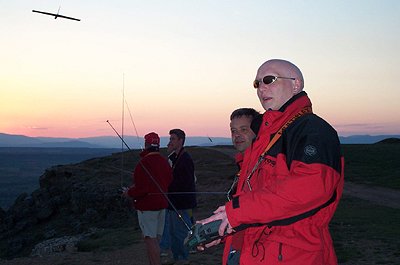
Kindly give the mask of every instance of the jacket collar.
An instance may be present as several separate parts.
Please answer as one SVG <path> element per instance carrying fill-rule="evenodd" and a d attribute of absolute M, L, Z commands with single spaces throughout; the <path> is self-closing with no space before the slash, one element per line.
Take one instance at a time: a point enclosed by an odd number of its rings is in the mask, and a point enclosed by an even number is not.
<path fill-rule="evenodd" d="M 286 102 L 279 110 L 280 112 L 284 112 L 288 107 L 289 106 L 298 99 L 304 96 L 308 97 L 307 96 L 307 93 L 305 91 L 301 91 L 301 92 L 295 95 Z"/>
<path fill-rule="evenodd" d="M 290 99 L 278 110 L 266 110 L 263 116 L 263 119 L 260 130 L 261 134 L 267 130 L 273 133 L 280 129 L 283 124 L 289 119 L 295 115 L 298 111 L 307 106 L 311 107 L 311 102 L 306 93 L 303 91 L 293 96 L 291 99 Z"/>

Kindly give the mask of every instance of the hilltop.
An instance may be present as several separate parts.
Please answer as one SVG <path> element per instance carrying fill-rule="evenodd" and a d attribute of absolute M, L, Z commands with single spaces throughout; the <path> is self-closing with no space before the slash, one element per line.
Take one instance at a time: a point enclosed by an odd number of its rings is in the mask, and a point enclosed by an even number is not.
<path fill-rule="evenodd" d="M 134 211 L 129 210 L 129 201 L 123 201 L 119 194 L 119 188 L 130 183 L 130 173 L 137 161 L 138 151 L 131 151 L 104 157 L 87 160 L 80 163 L 51 167 L 40 177 L 40 187 L 31 194 L 22 194 L 7 212 L 0 212 L 0 252 L 3 258 L 27 256 L 10 260 L 0 260 L 1 265 L 54 265 L 75 264 L 84 265 L 113 264 L 126 265 L 131 264 L 142 265 L 146 264 L 143 244 Z M 398 225 L 400 218 L 400 184 L 398 180 L 400 149 L 400 144 L 384 143 L 365 145 L 342 145 L 346 163 L 344 194 L 330 227 L 340 265 L 363 264 L 367 265 L 380 264 L 399 264 L 398 240 L 400 233 Z M 232 157 L 235 152 L 231 146 L 217 146 L 215 147 L 193 147 L 187 148 L 194 160 L 198 179 L 197 191 L 226 191 L 236 170 Z M 212 211 L 225 200 L 225 196 L 216 194 L 202 194 L 198 196 L 199 207 L 194 212 L 195 218 L 200 219 L 209 216 Z M 203 252 L 190 255 L 191 265 L 220 264 L 222 245 Z M 122 160 L 125 165 L 121 171 Z"/>
<path fill-rule="evenodd" d="M 130 202 L 124 199 L 120 195 L 121 186 L 127 186 L 131 184 L 131 173 L 138 160 L 138 150 L 116 153 L 109 156 L 91 159 L 79 163 L 52 167 L 46 170 L 40 177 L 40 188 L 29 194 L 21 194 L 8 211 L 0 211 L 0 249 L 4 259 L 35 254 L 31 250 L 39 243 L 50 239 L 70 237 L 70 240 L 77 240 L 89 236 L 96 231 L 121 227 L 132 227 L 137 230 L 136 215 L 129 207 Z M 236 173 L 236 166 L 231 156 L 209 148 L 189 147 L 188 151 L 192 156 L 196 166 L 197 186 L 197 191 L 214 192 L 227 191 L 231 183 L 231 177 Z M 209 216 L 216 207 L 225 200 L 225 196 L 220 194 L 199 194 L 198 199 L 198 206 L 195 217 L 202 218 Z M 228 150 L 233 151 L 232 147 L 220 147 Z M 45 250 L 37 250 L 37 254 Z M 122 160 L 124 166 L 121 170 Z"/>
<path fill-rule="evenodd" d="M 380 141 L 375 144 L 400 144 L 400 138 L 387 138 L 385 139 Z"/>

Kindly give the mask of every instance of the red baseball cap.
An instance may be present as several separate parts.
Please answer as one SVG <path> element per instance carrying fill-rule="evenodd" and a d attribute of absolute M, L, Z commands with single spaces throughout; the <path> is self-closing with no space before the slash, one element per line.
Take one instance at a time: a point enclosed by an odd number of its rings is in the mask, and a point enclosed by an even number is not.
<path fill-rule="evenodd" d="M 160 139 L 157 133 L 153 132 L 149 133 L 144 136 L 145 142 L 145 143 L 149 144 L 153 146 L 159 146 L 160 144 Z"/>

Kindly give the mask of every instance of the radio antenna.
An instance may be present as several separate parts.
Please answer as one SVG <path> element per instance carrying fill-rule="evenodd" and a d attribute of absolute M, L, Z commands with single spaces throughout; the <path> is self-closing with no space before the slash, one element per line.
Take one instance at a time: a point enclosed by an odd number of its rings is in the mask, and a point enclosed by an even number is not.
<path fill-rule="evenodd" d="M 122 139 L 124 139 L 124 110 L 125 94 L 124 89 L 125 85 L 124 74 L 123 72 L 123 76 L 122 93 L 122 109 L 121 118 L 122 122 L 121 123 L 121 131 Z M 124 167 L 124 145 L 122 141 L 121 143 L 121 174 L 120 181 L 121 189 L 123 186 L 123 171 L 122 171 Z"/>
<path fill-rule="evenodd" d="M 139 144 L 142 151 L 143 151 L 143 146 L 142 146 L 140 138 L 132 115 L 128 104 L 126 100 L 125 99 L 125 103 L 129 113 L 131 121 L 134 127 L 137 138 L 137 140 Z"/>

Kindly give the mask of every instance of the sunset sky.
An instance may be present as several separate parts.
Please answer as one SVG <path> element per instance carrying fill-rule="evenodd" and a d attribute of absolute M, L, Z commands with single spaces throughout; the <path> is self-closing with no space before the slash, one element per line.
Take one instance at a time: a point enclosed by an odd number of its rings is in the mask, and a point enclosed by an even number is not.
<path fill-rule="evenodd" d="M 120 133 L 124 124 L 124 135 L 136 135 L 132 122 L 133 120 L 141 137 L 152 130 L 165 137 L 171 128 L 181 127 L 190 136 L 229 136 L 229 115 L 236 108 L 248 106 L 263 111 L 252 84 L 258 67 L 265 61 L 272 58 L 282 58 L 293 62 L 302 70 L 305 80 L 305 90 L 312 100 L 314 112 L 332 124 L 342 136 L 358 134 L 400 134 L 400 90 L 399 81 L 400 57 L 400 1 L 393 0 L 327 1 L 299 0 L 295 1 L 159 0 L 134 1 L 130 0 L 46 1 L 14 0 L 0 3 L 0 133 L 53 137 L 85 137 L 115 135 L 105 120 L 109 120 Z M 80 18 L 81 22 L 32 13 L 32 9 L 56 13 L 61 4 L 60 14 Z M 126 102 L 123 113 L 123 97 Z"/>

